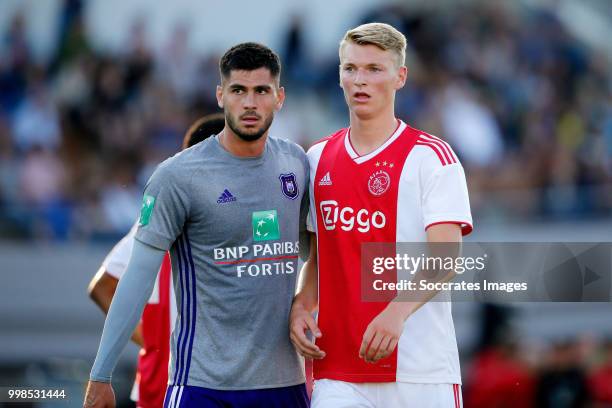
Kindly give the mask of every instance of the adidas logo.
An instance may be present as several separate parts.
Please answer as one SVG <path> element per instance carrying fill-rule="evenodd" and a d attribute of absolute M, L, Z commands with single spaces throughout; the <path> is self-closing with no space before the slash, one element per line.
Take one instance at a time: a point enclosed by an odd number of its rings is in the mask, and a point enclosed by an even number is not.
<path fill-rule="evenodd" d="M 327 186 L 332 185 L 332 182 L 329 171 L 320 179 L 319 183 L 319 186 Z"/>
<path fill-rule="evenodd" d="M 233 196 L 229 190 L 225 189 L 219 198 L 218 197 L 217 203 L 221 204 L 222 203 L 227 203 L 232 202 L 237 200 L 236 197 Z"/>

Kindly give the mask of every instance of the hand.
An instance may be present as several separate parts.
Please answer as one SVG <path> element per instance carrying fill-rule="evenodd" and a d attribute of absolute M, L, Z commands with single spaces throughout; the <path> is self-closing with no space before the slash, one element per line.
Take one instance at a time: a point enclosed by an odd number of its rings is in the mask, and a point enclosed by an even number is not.
<path fill-rule="evenodd" d="M 309 330 L 313 333 L 316 338 L 320 338 L 322 335 L 311 313 L 304 309 L 302 305 L 298 303 L 294 303 L 291 310 L 290 317 L 290 338 L 299 354 L 306 358 L 321 359 L 325 357 L 325 353 L 315 344 L 306 337 L 306 331 Z"/>
<path fill-rule="evenodd" d="M 388 306 L 377 316 L 372 320 L 365 331 L 359 353 L 359 357 L 370 363 L 374 363 L 389 356 L 394 350 L 398 342 L 403 329 L 403 324 L 404 320 L 401 314 Z"/>
<path fill-rule="evenodd" d="M 114 392 L 110 383 L 93 381 L 89 381 L 85 395 L 83 406 L 85 408 L 115 408 L 116 405 Z"/>

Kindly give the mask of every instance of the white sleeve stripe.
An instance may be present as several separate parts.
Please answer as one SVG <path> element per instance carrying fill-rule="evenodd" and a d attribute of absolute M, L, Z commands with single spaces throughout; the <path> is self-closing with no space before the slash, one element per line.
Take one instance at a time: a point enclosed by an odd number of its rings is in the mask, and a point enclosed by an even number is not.
<path fill-rule="evenodd" d="M 310 187 L 309 192 L 309 215 L 307 221 L 307 229 L 312 232 L 317 233 L 317 220 L 316 209 L 314 203 L 315 180 L 317 173 L 320 160 L 324 149 L 329 139 L 330 138 L 326 138 L 312 146 L 312 147 L 308 149 L 307 155 L 310 167 L 309 182 Z"/>
<path fill-rule="evenodd" d="M 456 160 L 456 156 L 454 154 L 453 150 L 447 142 L 440 138 L 439 137 L 428 134 L 420 134 L 420 138 L 421 137 L 430 141 L 439 142 L 437 143 L 441 144 L 451 157 L 455 160 Z"/>
<path fill-rule="evenodd" d="M 457 160 L 456 156 L 455 156 L 453 151 L 449 144 L 443 140 L 437 137 L 429 135 L 421 134 L 420 133 L 419 137 L 425 140 L 437 143 L 442 146 L 442 147 L 448 155 L 450 158 L 451 163 L 455 163 Z"/>
<path fill-rule="evenodd" d="M 444 153 L 439 145 L 435 144 L 435 143 L 418 140 L 416 143 L 417 145 L 426 146 L 430 147 L 436 154 L 438 157 L 442 165 L 445 166 L 449 164 L 445 154 Z"/>

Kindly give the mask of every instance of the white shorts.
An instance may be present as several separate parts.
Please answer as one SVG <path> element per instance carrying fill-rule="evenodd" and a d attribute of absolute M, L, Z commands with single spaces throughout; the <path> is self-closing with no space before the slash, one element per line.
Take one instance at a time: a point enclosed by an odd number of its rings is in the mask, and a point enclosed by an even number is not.
<path fill-rule="evenodd" d="M 413 407 L 426 408 L 462 408 L 461 386 L 457 384 L 427 384 L 398 382 L 382 383 L 352 383 L 333 380 L 324 379 L 315 381 L 311 404 L 311 408 L 409 408 Z"/>

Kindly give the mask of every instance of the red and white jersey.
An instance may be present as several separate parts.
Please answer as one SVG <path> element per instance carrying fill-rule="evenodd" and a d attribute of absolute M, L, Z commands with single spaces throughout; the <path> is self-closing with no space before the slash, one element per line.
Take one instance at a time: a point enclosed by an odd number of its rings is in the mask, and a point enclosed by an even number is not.
<path fill-rule="evenodd" d="M 398 128 L 390 138 L 376 150 L 364 156 L 358 155 L 350 144 L 350 129 L 342 129 L 311 147 L 308 152 L 310 167 L 310 208 L 309 229 L 317 233 L 319 284 L 319 306 L 318 323 L 323 335 L 316 343 L 327 353 L 324 359 L 314 361 L 314 378 L 358 382 L 461 383 L 458 353 L 450 302 L 428 302 L 406 320 L 397 348 L 391 356 L 374 364 L 365 363 L 358 355 L 364 333 L 369 323 L 389 304 L 384 302 L 363 302 L 361 298 L 361 242 L 426 242 L 426 228 L 439 223 L 458 223 L 464 235 L 473 230 L 464 171 L 455 154 L 447 143 L 398 121 Z"/>
<path fill-rule="evenodd" d="M 159 271 L 152 294 L 144 309 L 141 321 L 144 346 L 139 353 L 136 380 L 132 391 L 131 398 L 138 403 L 138 407 L 149 408 L 162 407 L 168 380 L 168 369 L 170 350 L 170 334 L 175 322 L 177 313 L 174 291 L 171 281 L 171 265 L 169 256 L 166 254 Z M 103 261 L 103 266 L 107 273 L 119 280 L 124 274 L 132 252 L 137 224 L 119 241 Z"/>

